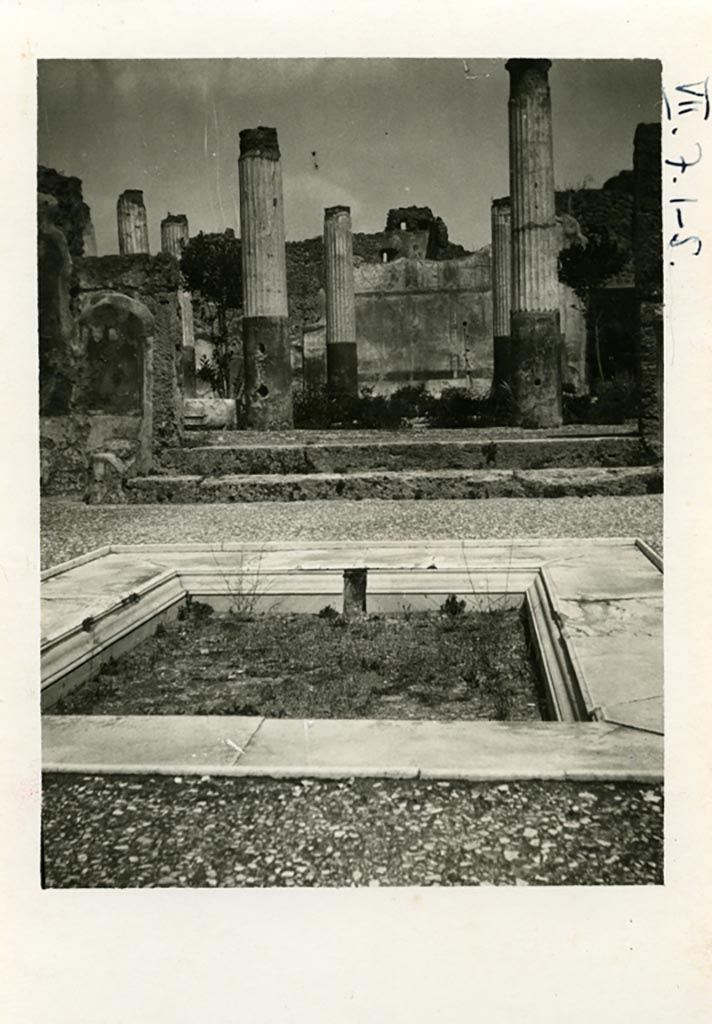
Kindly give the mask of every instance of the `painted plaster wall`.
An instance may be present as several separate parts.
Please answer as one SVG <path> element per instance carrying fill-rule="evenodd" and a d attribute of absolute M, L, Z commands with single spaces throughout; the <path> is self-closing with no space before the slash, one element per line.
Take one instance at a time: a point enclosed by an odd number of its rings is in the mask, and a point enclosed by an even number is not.
<path fill-rule="evenodd" d="M 360 383 L 400 386 L 409 382 L 428 382 L 436 389 L 466 380 L 466 358 L 474 379 L 490 380 L 492 371 L 492 313 L 490 252 L 488 247 L 462 259 L 442 261 L 403 258 L 384 264 L 362 264 L 355 267 L 356 319 Z"/>

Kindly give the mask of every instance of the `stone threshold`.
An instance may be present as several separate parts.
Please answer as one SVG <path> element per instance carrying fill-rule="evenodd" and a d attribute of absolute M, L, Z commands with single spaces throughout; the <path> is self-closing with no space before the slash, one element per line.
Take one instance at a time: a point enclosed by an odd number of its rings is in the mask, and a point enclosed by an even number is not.
<path fill-rule="evenodd" d="M 236 716 L 47 716 L 43 717 L 43 771 L 86 774 L 151 774 L 291 778 L 387 777 L 479 781 L 556 780 L 657 783 L 663 780 L 663 736 L 605 723 L 561 723 L 553 727 L 548 723 L 473 721 L 458 722 L 375 720 L 294 720 Z"/>

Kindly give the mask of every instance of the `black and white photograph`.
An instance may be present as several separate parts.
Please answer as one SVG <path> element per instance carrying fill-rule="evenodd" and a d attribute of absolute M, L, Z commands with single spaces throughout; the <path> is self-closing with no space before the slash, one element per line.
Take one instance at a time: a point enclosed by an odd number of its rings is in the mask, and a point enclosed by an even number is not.
<path fill-rule="evenodd" d="M 661 62 L 654 60 L 531 59 L 43 60 L 38 65 L 38 282 L 42 547 L 43 885 L 50 887 L 661 885 L 663 874 Z M 672 100 L 705 106 L 708 85 L 703 81 Z"/>
<path fill-rule="evenodd" d="M 208 1020 L 274 1024 L 579 1024 L 705 1024 L 712 1019 L 712 769 L 709 623 L 712 391 L 710 13 L 700 1 L 597 0 L 595 5 L 358 0 L 328 5 L 319 0 L 71 0 L 16 0 L 1 9 L 0 409 L 0 801 L 3 940 L 0 946 L 0 1006 L 21 1024 L 195 1024 Z"/>

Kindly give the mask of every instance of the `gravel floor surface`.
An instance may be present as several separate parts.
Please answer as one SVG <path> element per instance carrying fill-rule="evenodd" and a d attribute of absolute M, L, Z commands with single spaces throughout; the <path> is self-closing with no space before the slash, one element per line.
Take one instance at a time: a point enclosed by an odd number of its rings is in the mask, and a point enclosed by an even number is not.
<path fill-rule="evenodd" d="M 488 784 L 402 780 L 272 780 L 145 776 L 96 776 L 47 775 L 44 786 L 45 885 L 49 887 L 142 887 L 522 885 L 663 884 L 663 800 L 661 787 L 626 784 L 543 782 Z"/>
<path fill-rule="evenodd" d="M 74 498 L 43 498 L 41 505 L 41 568 L 47 568 L 108 543 L 156 543 L 281 540 L 389 540 L 393 539 L 624 536 L 638 536 L 662 553 L 662 495 L 623 497 L 402 501 L 323 501 L 180 505 L 89 506 Z"/>

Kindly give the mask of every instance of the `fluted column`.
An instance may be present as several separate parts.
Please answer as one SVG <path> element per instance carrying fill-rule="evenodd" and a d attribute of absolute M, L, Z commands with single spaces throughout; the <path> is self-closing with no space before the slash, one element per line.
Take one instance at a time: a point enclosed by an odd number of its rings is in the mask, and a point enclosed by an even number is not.
<path fill-rule="evenodd" d="M 120 194 L 117 204 L 118 237 L 120 255 L 148 254 L 150 252 L 146 209 L 144 203 L 142 190 L 129 189 Z"/>
<path fill-rule="evenodd" d="M 561 338 L 560 334 L 551 102 L 548 80 L 550 61 L 541 59 L 513 59 L 505 64 L 510 76 L 509 122 L 509 151 L 511 218 L 511 380 L 518 421 L 524 426 L 543 427 L 561 425 Z"/>
<path fill-rule="evenodd" d="M 510 383 L 510 353 L 511 285 L 511 207 L 509 197 L 493 200 L 491 211 L 492 253 L 492 271 L 494 356 L 493 389 Z"/>
<path fill-rule="evenodd" d="M 183 214 L 174 215 L 169 213 L 161 222 L 161 251 L 180 259 L 183 249 L 189 238 L 189 228 L 187 216 Z"/>
<path fill-rule="evenodd" d="M 329 390 L 334 395 L 341 394 L 356 397 L 358 393 L 358 386 L 352 232 L 350 208 L 346 206 L 337 206 L 325 209 L 324 224 L 324 237 L 326 300 L 327 381 Z"/>
<path fill-rule="evenodd" d="M 289 336 L 286 273 L 285 235 L 280 154 L 276 130 L 261 126 L 240 131 L 239 181 L 242 253 L 243 303 L 244 384 L 247 426 L 254 429 L 279 429 L 292 427 L 291 352 Z"/>

